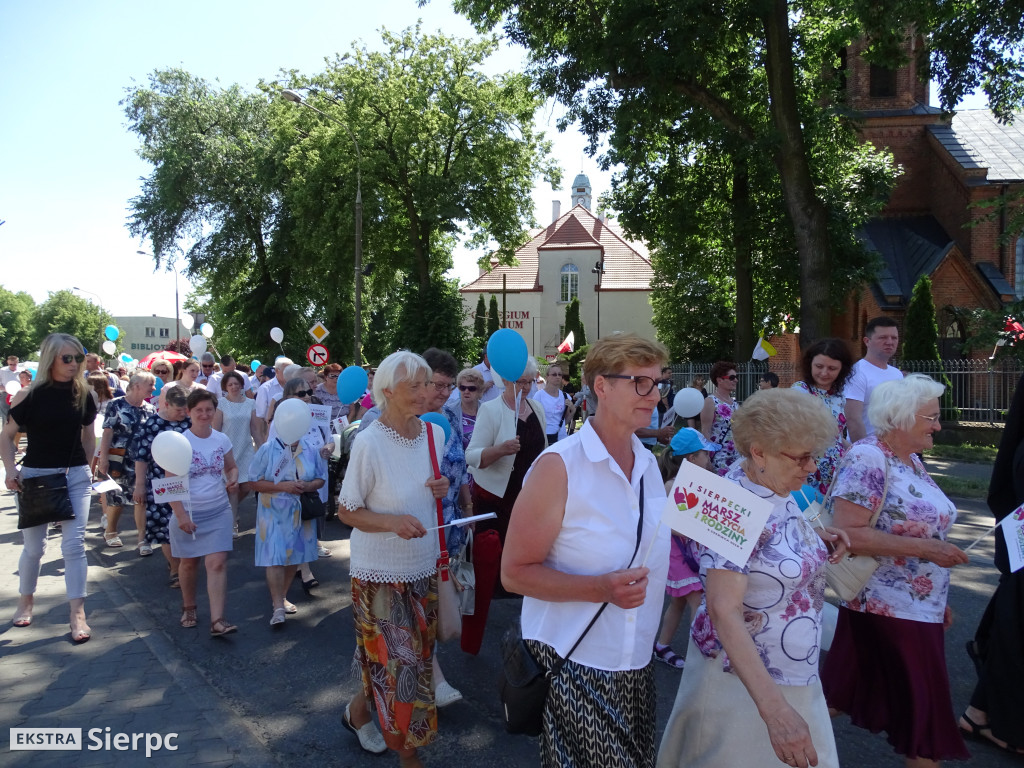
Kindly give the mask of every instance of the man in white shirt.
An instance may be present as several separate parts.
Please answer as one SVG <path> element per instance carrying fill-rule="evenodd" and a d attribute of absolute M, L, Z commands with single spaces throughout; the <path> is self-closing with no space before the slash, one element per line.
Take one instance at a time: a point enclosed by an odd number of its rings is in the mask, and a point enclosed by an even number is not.
<path fill-rule="evenodd" d="M 283 386 L 285 382 L 285 370 L 294 363 L 287 357 L 280 357 L 274 363 L 275 378 L 267 381 L 258 389 L 256 400 L 256 414 L 259 418 L 263 430 L 261 444 L 266 441 L 269 425 L 267 418 L 271 403 L 283 397 Z"/>
<path fill-rule="evenodd" d="M 902 378 L 903 374 L 898 368 L 888 365 L 889 360 L 895 355 L 899 341 L 899 334 L 896 322 L 891 318 L 882 316 L 870 320 L 866 327 L 864 341 L 866 349 L 864 357 L 853 365 L 851 374 L 844 388 L 846 399 L 845 412 L 850 439 L 852 443 L 875 433 L 867 415 L 867 408 L 870 396 L 874 388 L 883 382 Z"/>
<path fill-rule="evenodd" d="M 482 374 L 484 381 L 484 391 L 480 401 L 481 403 L 495 399 L 500 395 L 504 388 L 500 378 L 496 381 L 490 367 L 488 357 L 485 350 L 482 362 L 473 368 Z"/>
<path fill-rule="evenodd" d="M 200 359 L 200 372 L 195 381 L 210 390 L 210 383 L 215 375 L 215 360 L 213 354 L 209 352 L 204 352 Z"/>

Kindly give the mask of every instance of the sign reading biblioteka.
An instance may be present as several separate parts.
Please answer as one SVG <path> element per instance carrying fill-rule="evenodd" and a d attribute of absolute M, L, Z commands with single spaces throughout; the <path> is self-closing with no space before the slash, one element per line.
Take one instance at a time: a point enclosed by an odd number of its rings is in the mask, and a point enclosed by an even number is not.
<path fill-rule="evenodd" d="M 705 546 L 737 565 L 745 566 L 772 510 L 772 503 L 731 482 L 688 461 L 683 461 L 668 497 L 662 519 L 672 530 Z"/>

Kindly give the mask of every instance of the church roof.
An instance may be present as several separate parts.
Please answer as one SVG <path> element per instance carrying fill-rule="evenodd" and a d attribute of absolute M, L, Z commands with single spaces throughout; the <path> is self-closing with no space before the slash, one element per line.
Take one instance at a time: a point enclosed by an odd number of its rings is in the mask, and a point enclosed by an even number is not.
<path fill-rule="evenodd" d="M 515 252 L 518 266 L 497 266 L 463 287 L 464 291 L 501 292 L 503 276 L 507 276 L 507 290 L 526 291 L 540 291 L 541 287 L 538 282 L 539 260 L 544 253 L 559 251 L 583 250 L 600 251 L 603 256 L 605 272 L 601 281 L 601 290 L 649 290 L 654 275 L 646 247 L 641 244 L 628 242 L 617 226 L 605 222 L 583 206 L 578 205 L 541 230 Z"/>
<path fill-rule="evenodd" d="M 862 227 L 858 234 L 865 247 L 879 256 L 883 265 L 871 287 L 882 309 L 904 307 L 909 303 L 915 283 L 923 275 L 931 275 L 953 247 L 954 243 L 935 218 L 930 216 L 903 218 L 879 218 L 871 220 Z"/>
<path fill-rule="evenodd" d="M 957 111 L 949 124 L 929 125 L 928 129 L 936 139 L 964 169 L 988 169 L 987 178 L 988 182 L 1024 182 L 1024 112 L 1016 113 L 1014 123 L 1000 124 L 988 109 Z"/>

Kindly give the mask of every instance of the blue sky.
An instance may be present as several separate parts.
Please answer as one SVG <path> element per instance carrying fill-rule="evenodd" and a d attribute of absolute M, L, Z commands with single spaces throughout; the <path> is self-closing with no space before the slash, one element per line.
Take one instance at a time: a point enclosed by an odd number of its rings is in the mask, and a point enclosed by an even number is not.
<path fill-rule="evenodd" d="M 434 0 L 422 9 L 412 0 L 297 0 L 287 3 L 264 0 L 179 0 L 173 3 L 59 0 L 6 0 L 0 6 L 0 221 L 0 284 L 12 291 L 28 291 L 39 303 L 52 291 L 79 287 L 82 297 L 99 302 L 115 315 L 174 314 L 174 274 L 154 271 L 151 259 L 135 254 L 150 247 L 130 237 L 125 227 L 128 200 L 139 193 L 139 179 L 151 171 L 135 154 L 136 138 L 127 132 L 120 102 L 132 82 L 143 83 L 153 69 L 178 66 L 206 79 L 252 87 L 260 78 L 271 79 L 282 69 L 318 72 L 326 58 L 350 49 L 353 41 L 360 40 L 370 47 L 380 46 L 379 29 L 401 30 L 423 19 L 424 29 L 464 37 L 474 36 L 469 23 L 452 12 L 447 0 Z M 553 198 L 569 208 L 566 187 L 581 170 L 591 178 L 595 198 L 609 189 L 609 179 L 583 151 L 584 139 L 576 132 L 558 133 L 554 125 L 558 110 L 548 107 L 537 118 L 555 144 L 554 156 L 563 169 L 562 191 L 539 182 L 534 193 L 537 220 L 548 224 Z M 507 46 L 492 59 L 493 72 L 521 69 L 523 51 Z M 476 275 L 475 254 L 457 253 L 455 274 L 465 281 Z M 180 286 L 182 302 L 190 287 L 183 277 Z"/>
<path fill-rule="evenodd" d="M 380 46 L 379 28 L 399 31 L 423 19 L 424 29 L 462 37 L 474 36 L 471 26 L 442 0 L 418 8 L 414 0 L 377 0 L 370 2 L 299 0 L 287 3 L 264 0 L 179 0 L 175 3 L 51 0 L 7 0 L 0 5 L 0 209 L 0 284 L 10 291 L 27 291 L 39 302 L 51 291 L 79 287 L 84 298 L 100 302 L 115 315 L 174 314 L 174 273 L 154 272 L 152 260 L 135 254 L 150 247 L 130 237 L 125 227 L 128 200 L 139 193 L 139 179 L 151 171 L 136 155 L 137 140 L 127 132 L 120 102 L 132 82 L 143 83 L 152 70 L 176 65 L 208 80 L 252 88 L 260 78 L 273 79 L 281 69 L 319 72 L 326 58 L 347 51 L 357 39 L 372 47 Z M 596 196 L 608 189 L 609 180 L 583 152 L 584 140 L 575 132 L 558 135 L 554 125 L 556 114 L 549 109 L 537 117 L 556 144 L 555 156 L 563 168 L 563 191 L 555 191 L 541 182 L 535 192 L 538 221 L 549 222 L 552 199 L 559 198 L 568 209 L 566 186 L 581 169 L 590 176 Z M 492 59 L 493 71 L 519 70 L 524 59 L 521 49 L 507 47 Z M 475 254 L 458 253 L 456 274 L 464 280 L 476 276 Z M 182 302 L 190 286 L 181 278 Z"/>

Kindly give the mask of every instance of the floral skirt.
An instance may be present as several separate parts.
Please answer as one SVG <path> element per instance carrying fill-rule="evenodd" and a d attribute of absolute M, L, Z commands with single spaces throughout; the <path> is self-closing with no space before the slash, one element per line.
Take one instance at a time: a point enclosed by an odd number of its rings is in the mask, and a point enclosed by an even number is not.
<path fill-rule="evenodd" d="M 436 574 L 410 582 L 378 583 L 351 578 L 351 591 L 356 640 L 355 661 L 360 668 L 364 693 L 374 704 L 385 741 L 391 750 L 418 748 L 430 744 L 437 737 L 437 716 L 432 681 L 432 657 L 436 634 L 438 589 Z"/>

